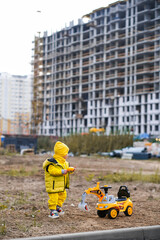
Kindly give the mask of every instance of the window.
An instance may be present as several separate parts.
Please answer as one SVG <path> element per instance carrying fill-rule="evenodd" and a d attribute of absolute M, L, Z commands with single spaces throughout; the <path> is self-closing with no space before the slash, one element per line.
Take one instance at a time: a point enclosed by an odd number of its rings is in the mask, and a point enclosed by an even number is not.
<path fill-rule="evenodd" d="M 155 131 L 159 131 L 159 126 L 157 125 L 155 125 Z"/>
<path fill-rule="evenodd" d="M 144 108 L 145 108 L 145 112 L 147 112 L 147 105 L 145 105 Z"/>
<path fill-rule="evenodd" d="M 131 24 L 131 19 L 129 17 L 128 22 L 128 26 L 132 25 Z"/>
<path fill-rule="evenodd" d="M 147 102 L 148 98 L 147 99 L 147 95 L 145 95 L 145 102 Z"/>
<path fill-rule="evenodd" d="M 144 118 L 144 122 L 147 123 L 147 115 L 145 115 Z M 146 132 L 146 131 L 145 130 L 145 132 Z"/>
<path fill-rule="evenodd" d="M 157 113 L 155 116 L 155 120 L 159 120 L 159 115 Z"/>
<path fill-rule="evenodd" d="M 133 24 L 135 24 L 135 17 L 133 17 Z"/>
<path fill-rule="evenodd" d="M 159 104 L 157 104 L 159 103 L 155 104 L 155 108 L 156 110 L 159 109 Z"/>
<path fill-rule="evenodd" d="M 159 99 L 159 93 L 156 93 L 156 99 Z"/>

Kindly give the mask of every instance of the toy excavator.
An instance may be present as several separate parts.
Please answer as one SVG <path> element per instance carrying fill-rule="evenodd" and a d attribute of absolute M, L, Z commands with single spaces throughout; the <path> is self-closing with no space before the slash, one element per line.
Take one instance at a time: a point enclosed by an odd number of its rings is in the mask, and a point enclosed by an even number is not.
<path fill-rule="evenodd" d="M 90 188 L 83 193 L 82 195 L 82 199 L 78 206 L 79 208 L 80 209 L 87 212 L 88 210 L 89 212 L 89 208 L 85 200 L 87 194 L 92 194 L 96 195 L 99 199 L 96 209 L 97 209 L 97 215 L 102 218 L 104 218 L 108 213 L 108 217 L 112 219 L 114 219 L 118 216 L 119 212 L 125 212 L 123 213 L 127 216 L 131 216 L 133 212 L 133 204 L 129 197 L 130 197 L 130 193 L 127 187 L 125 186 L 120 186 L 118 193 L 118 198 L 116 198 L 112 195 L 108 195 L 108 189 L 112 188 L 111 186 L 105 185 L 103 187 L 99 187 L 99 182 L 97 182 L 97 186 L 93 188 Z M 103 189 L 105 193 L 104 193 L 100 190 Z"/>

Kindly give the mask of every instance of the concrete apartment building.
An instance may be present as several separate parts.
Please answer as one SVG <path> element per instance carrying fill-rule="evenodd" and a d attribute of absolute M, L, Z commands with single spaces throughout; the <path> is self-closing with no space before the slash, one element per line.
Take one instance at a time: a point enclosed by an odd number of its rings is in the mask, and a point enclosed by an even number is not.
<path fill-rule="evenodd" d="M 78 23 L 71 22 L 69 27 L 63 29 L 50 35 L 46 31 L 42 37 L 36 37 L 34 43 L 33 69 L 34 73 L 33 85 L 32 118 L 32 132 L 44 135 L 54 135 L 63 136 L 73 133 L 88 132 L 90 127 L 105 128 L 106 134 L 119 132 L 132 131 L 135 135 L 146 132 L 156 136 L 160 136 L 160 0 L 127 0 L 125 1 L 118 1 L 105 7 L 94 10 L 84 16 L 89 19 L 88 23 L 83 23 L 83 18 L 78 20 Z"/>
<path fill-rule="evenodd" d="M 31 77 L 25 76 L 16 75 L 12 75 L 7 73 L 0 73 L 0 134 L 29 134 L 30 132 L 29 125 L 31 117 Z"/>

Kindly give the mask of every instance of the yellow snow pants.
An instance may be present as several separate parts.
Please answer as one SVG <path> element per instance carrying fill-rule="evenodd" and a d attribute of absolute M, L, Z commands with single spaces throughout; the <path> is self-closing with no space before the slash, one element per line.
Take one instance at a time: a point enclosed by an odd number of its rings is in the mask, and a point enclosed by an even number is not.
<path fill-rule="evenodd" d="M 63 204 L 67 196 L 66 189 L 64 192 L 54 193 L 48 193 L 49 198 L 48 203 L 49 209 L 54 210 L 56 210 L 57 205 L 61 207 L 62 207 Z"/>

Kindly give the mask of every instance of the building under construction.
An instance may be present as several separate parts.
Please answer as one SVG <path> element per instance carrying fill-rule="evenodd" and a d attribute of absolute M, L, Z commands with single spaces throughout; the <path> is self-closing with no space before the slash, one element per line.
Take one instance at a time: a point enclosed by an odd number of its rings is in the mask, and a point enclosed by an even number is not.
<path fill-rule="evenodd" d="M 160 133 L 160 0 L 127 0 L 125 1 L 118 1 L 111 5 L 94 10 L 79 19 L 77 24 L 71 22 L 69 27 L 63 29 L 50 35 L 45 32 L 43 36 L 36 37 L 34 43 L 33 69 L 34 73 L 33 86 L 34 88 L 32 106 L 32 132 L 37 134 L 62 136 L 74 133 L 89 132 L 89 128 L 104 128 L 107 134 L 111 133 L 131 131 L 135 134 L 138 134 L 146 132 L 158 136 Z M 88 18 L 88 23 L 83 22 L 84 17 Z"/>

